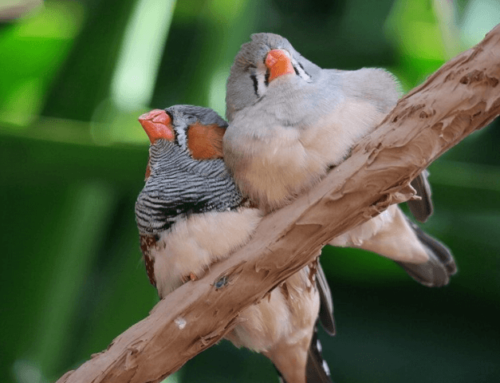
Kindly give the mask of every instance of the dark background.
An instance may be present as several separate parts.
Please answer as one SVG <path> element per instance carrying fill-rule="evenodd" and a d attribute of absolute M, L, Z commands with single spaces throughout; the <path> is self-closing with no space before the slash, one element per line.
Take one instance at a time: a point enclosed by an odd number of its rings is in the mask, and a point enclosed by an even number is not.
<path fill-rule="evenodd" d="M 224 114 L 225 81 L 234 55 L 252 32 L 270 31 L 286 36 L 299 52 L 322 67 L 348 69 L 370 66 L 385 67 L 399 77 L 405 91 L 411 89 L 451 57 L 478 42 L 500 19 L 500 3 L 493 0 L 445 1 L 405 0 L 351 1 L 225 0 L 111 0 L 49 1 L 34 9 L 8 21 L 7 8 L 30 1 L 7 0 L 0 10 L 0 119 L 1 253 L 0 382 L 48 383 L 107 347 L 113 338 L 146 315 L 158 300 L 141 263 L 137 231 L 134 220 L 134 200 L 142 187 L 148 152 L 148 141 L 136 118 L 145 111 L 186 102 L 211 107 Z M 500 382 L 500 178 L 499 129 L 498 120 L 448 152 L 430 167 L 436 212 L 424 228 L 452 248 L 460 270 L 447 288 L 429 289 L 417 284 L 392 262 L 359 250 L 326 248 L 322 261 L 333 291 L 338 333 L 333 339 L 321 333 L 324 352 L 336 382 L 436 382 Z M 274 368 L 265 358 L 224 341 L 190 361 L 166 382 L 277 382 Z"/>

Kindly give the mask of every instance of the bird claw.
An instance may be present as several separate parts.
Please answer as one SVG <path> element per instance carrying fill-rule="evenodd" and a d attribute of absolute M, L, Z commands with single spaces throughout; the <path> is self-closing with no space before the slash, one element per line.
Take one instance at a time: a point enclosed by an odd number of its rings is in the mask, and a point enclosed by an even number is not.
<path fill-rule="evenodd" d="M 198 280 L 198 279 L 197 275 L 192 272 L 187 276 L 183 276 L 181 279 L 182 283 L 187 283 L 189 281 L 194 281 Z"/>

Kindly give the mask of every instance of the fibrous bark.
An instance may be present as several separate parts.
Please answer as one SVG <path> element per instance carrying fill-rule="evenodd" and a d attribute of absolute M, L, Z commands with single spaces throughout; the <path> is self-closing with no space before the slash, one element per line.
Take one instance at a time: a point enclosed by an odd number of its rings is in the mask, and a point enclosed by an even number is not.
<path fill-rule="evenodd" d="M 262 299 L 274 288 L 314 259 L 321 247 L 336 236 L 378 214 L 392 204 L 407 201 L 415 192 L 409 185 L 410 181 L 440 155 L 471 133 L 487 124 L 500 113 L 500 26 L 496 26 L 481 43 L 446 63 L 423 84 L 406 95 L 373 133 L 366 137 L 356 146 L 347 160 L 331 171 L 321 183 L 286 207 L 266 217 L 259 226 L 251 241 L 228 259 L 212 267 L 202 279 L 183 285 L 157 304 L 148 317 L 133 326 L 116 338 L 106 350 L 94 356 L 75 371 L 68 372 L 58 382 L 62 383 L 91 382 L 132 382 L 137 383 L 158 382 L 181 367 L 186 361 L 214 344 L 238 322 L 238 312 Z"/>

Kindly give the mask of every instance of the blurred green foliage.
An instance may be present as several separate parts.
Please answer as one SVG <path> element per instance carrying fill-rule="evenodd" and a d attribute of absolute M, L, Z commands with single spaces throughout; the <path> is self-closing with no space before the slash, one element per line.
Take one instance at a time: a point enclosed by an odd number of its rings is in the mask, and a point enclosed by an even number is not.
<path fill-rule="evenodd" d="M 399 77 L 405 90 L 411 89 L 452 56 L 478 42 L 500 19 L 500 3 L 496 0 L 334 0 L 172 0 L 168 1 L 140 0 L 50 0 L 20 17 L 0 24 L 0 177 L 2 205 L 1 309 L 0 382 L 49 383 L 103 349 L 126 328 L 146 316 L 157 300 L 154 289 L 149 285 L 141 260 L 134 218 L 134 200 L 142 187 L 147 158 L 147 139 L 135 118 L 142 112 L 181 103 L 208 105 L 224 115 L 225 81 L 234 55 L 252 32 L 269 31 L 285 35 L 302 54 L 323 67 L 349 69 L 371 66 L 386 67 Z M 500 379 L 500 243 L 499 239 L 500 217 L 500 135 L 497 121 L 447 153 L 430 167 L 436 211 L 425 229 L 446 243 L 455 253 L 460 272 L 446 289 L 428 289 L 418 285 L 393 263 L 355 249 L 325 249 L 322 261 L 334 294 L 338 334 L 334 339 L 320 333 L 326 358 L 337 382 L 492 382 Z M 263 357 L 223 342 L 188 362 L 169 382 L 277 382 L 273 366 Z M 0 8 L 0 17 L 5 20 L 8 7 L 28 1 L 11 0 Z"/>

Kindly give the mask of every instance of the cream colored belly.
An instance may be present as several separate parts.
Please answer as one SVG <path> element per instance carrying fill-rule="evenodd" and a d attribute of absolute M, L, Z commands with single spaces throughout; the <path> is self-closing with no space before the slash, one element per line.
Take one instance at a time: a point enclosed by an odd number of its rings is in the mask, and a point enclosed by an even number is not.
<path fill-rule="evenodd" d="M 226 258 L 238 248 L 244 245 L 250 238 L 261 219 L 262 215 L 260 211 L 256 209 L 241 208 L 235 211 L 219 212 L 213 212 L 193 215 L 175 224 L 170 231 L 162 233 L 156 247 L 151 252 L 154 262 L 154 272 L 159 296 L 163 297 L 185 282 L 185 278 L 191 274 L 201 277 L 209 265 Z"/>
<path fill-rule="evenodd" d="M 266 126 L 267 132 L 258 138 L 248 137 L 239 142 L 237 147 L 238 155 L 231 159 L 231 150 L 228 150 L 228 163 L 241 190 L 266 211 L 278 209 L 286 204 L 300 193 L 309 189 L 325 175 L 330 167 L 341 163 L 355 144 L 363 137 L 374 129 L 384 116 L 369 103 L 352 101 L 345 106 L 336 108 L 332 113 L 316 121 L 314 126 L 304 127 L 286 127 L 278 125 Z"/>
<path fill-rule="evenodd" d="M 317 318 L 320 304 L 318 291 L 309 278 L 309 267 L 307 266 L 286 280 L 285 284 L 276 288 L 260 302 L 245 309 L 238 318 L 238 325 L 225 337 L 238 347 L 243 346 L 259 352 L 267 351 L 278 344 L 283 343 L 293 345 L 300 342 L 303 338 L 311 336 L 313 327 Z"/>
<path fill-rule="evenodd" d="M 258 206 L 266 211 L 270 211 L 282 207 L 300 192 L 309 188 L 322 177 L 326 174 L 327 167 L 324 161 L 313 152 L 306 150 L 298 137 L 292 137 L 288 135 L 281 135 L 279 140 L 269 140 L 263 149 L 242 162 L 235 165 L 235 179 L 245 195 L 249 196 L 251 200 L 257 202 Z"/>

